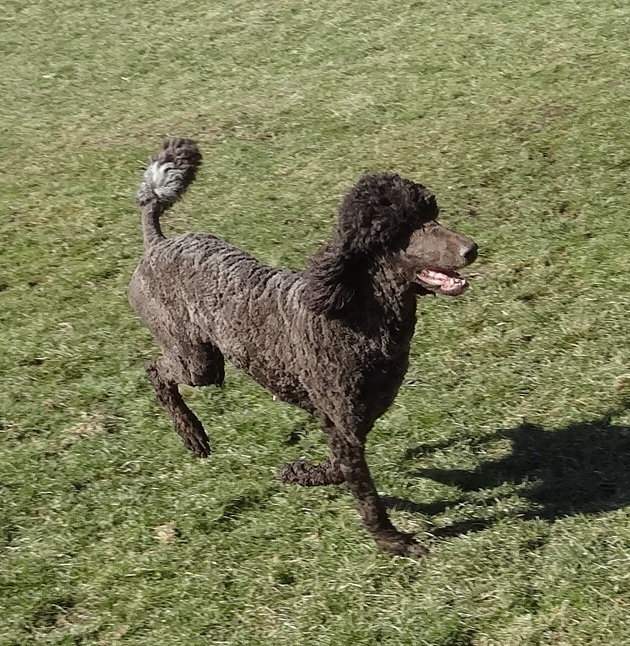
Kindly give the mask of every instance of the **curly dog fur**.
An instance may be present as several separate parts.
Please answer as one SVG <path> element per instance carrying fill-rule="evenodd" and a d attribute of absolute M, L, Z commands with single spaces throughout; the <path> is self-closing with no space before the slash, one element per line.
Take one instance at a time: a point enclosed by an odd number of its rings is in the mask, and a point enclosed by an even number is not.
<path fill-rule="evenodd" d="M 438 209 L 434 196 L 424 187 L 392 173 L 365 175 L 343 198 L 333 239 L 312 257 L 303 273 L 267 266 L 235 247 L 211 235 L 191 232 L 167 239 L 161 232 L 159 219 L 194 179 L 202 158 L 193 140 L 169 138 L 151 161 L 137 195 L 142 217 L 145 251 L 129 286 L 129 300 L 162 349 L 162 358 L 147 364 L 147 374 L 186 446 L 198 456 L 207 456 L 211 451 L 203 426 L 182 398 L 177 385 L 222 385 L 226 358 L 282 400 L 303 408 L 320 420 L 329 442 L 330 457 L 318 465 L 300 461 L 284 466 L 279 475 L 284 482 L 309 486 L 346 483 L 354 496 L 365 527 L 382 548 L 395 555 L 420 555 L 425 551 L 411 536 L 396 530 L 375 488 L 365 458 L 365 440 L 375 421 L 391 406 L 407 370 L 410 344 L 415 324 L 416 296 L 432 292 L 457 296 L 467 285 L 455 271 L 475 261 L 477 246 L 472 240 L 437 224 Z"/>

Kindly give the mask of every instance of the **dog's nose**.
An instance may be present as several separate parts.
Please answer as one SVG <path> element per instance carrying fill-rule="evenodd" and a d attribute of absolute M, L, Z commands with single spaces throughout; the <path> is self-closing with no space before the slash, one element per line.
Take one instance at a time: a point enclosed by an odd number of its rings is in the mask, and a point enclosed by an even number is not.
<path fill-rule="evenodd" d="M 475 261 L 477 257 L 478 251 L 478 245 L 474 241 L 470 241 L 470 243 L 462 245 L 460 249 L 460 253 L 466 260 L 469 264 Z"/>

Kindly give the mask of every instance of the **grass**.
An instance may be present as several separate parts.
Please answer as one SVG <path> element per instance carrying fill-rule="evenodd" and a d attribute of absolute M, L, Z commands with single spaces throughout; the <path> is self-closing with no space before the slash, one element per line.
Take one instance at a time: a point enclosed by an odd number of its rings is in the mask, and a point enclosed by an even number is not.
<path fill-rule="evenodd" d="M 630 145 L 630 7 L 620 0 L 426 2 L 249 0 L 127 2 L 62 0 L 52 3 L 7 1 L 0 17 L 0 113 L 3 168 L 0 198 L 0 442 L 0 642 L 1 646 L 121 644 L 132 646 L 296 644 L 453 646 L 620 645 L 630 642 L 630 412 L 628 236 Z M 205 154 L 205 168 L 188 196 L 165 220 L 169 231 L 204 229 L 226 238 L 271 263 L 299 267 L 329 232 L 341 193 L 365 170 L 392 169 L 425 183 L 437 193 L 445 222 L 476 238 L 482 248 L 470 292 L 460 300 L 422 299 L 409 374 L 396 402 L 371 435 L 369 461 L 398 526 L 418 533 L 433 549 L 423 562 L 393 559 L 379 552 L 359 526 L 352 500 L 343 487 L 306 490 L 284 487 L 274 478 L 277 466 L 300 455 L 323 456 L 324 441 L 308 417 L 273 400 L 246 377 L 231 370 L 224 390 L 186 393 L 210 432 L 216 453 L 205 462 L 187 455 L 144 379 L 142 365 L 156 350 L 125 300 L 126 285 L 142 246 L 132 198 L 144 162 L 165 134 L 197 137 Z"/>

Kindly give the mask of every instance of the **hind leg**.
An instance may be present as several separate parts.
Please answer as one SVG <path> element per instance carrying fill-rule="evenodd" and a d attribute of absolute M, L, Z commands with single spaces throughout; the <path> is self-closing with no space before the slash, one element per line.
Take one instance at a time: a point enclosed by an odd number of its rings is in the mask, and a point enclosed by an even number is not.
<path fill-rule="evenodd" d="M 182 355 L 167 355 L 160 359 L 147 364 L 146 373 L 154 388 L 159 401 L 163 404 L 171 416 L 175 429 L 188 449 L 198 457 L 207 457 L 211 451 L 207 435 L 200 421 L 185 403 L 179 391 L 178 383 L 193 386 L 214 385 L 221 386 L 224 378 L 224 358 L 216 347 L 209 344 L 204 344 Z"/>

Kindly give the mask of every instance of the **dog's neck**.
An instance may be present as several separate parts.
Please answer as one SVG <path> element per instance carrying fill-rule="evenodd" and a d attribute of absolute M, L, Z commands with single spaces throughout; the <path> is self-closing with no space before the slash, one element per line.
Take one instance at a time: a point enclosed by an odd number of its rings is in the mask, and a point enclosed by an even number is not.
<path fill-rule="evenodd" d="M 370 278 L 371 306 L 367 314 L 378 320 L 378 324 L 381 326 L 405 329 L 415 324 L 416 316 L 416 300 L 412 284 L 409 280 L 404 269 L 396 264 L 392 258 L 375 259 L 369 272 Z"/>
<path fill-rule="evenodd" d="M 387 333 L 389 329 L 407 328 L 415 322 L 415 297 L 407 273 L 396 255 L 390 255 L 348 253 L 340 245 L 333 242 L 323 247 L 311 257 L 308 265 L 301 274 L 305 284 L 303 297 L 308 306 L 315 312 L 344 322 L 351 327 L 367 331 L 371 334 Z"/>

